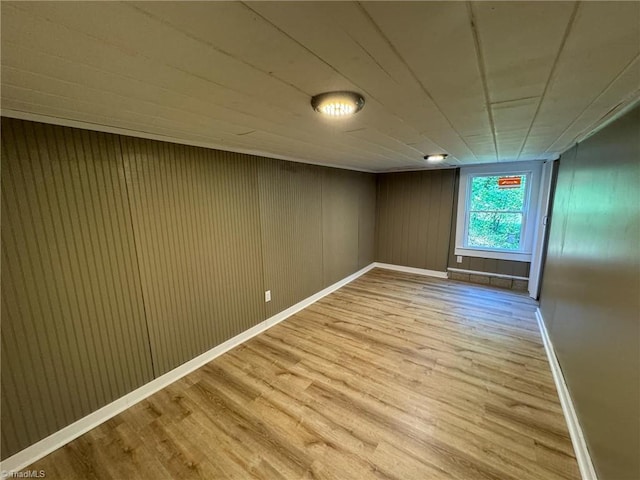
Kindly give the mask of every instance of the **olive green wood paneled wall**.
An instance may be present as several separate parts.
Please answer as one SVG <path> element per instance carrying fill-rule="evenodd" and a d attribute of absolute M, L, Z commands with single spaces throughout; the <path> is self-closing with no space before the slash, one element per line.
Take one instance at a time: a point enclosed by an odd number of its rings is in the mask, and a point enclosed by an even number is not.
<path fill-rule="evenodd" d="M 258 165 L 264 282 L 265 290 L 271 290 L 273 300 L 266 304 L 267 316 L 273 315 L 366 266 L 374 261 L 375 202 L 376 184 L 374 175 L 357 172 L 318 167 L 310 165 L 262 159 Z"/>
<path fill-rule="evenodd" d="M 7 457 L 350 274 L 373 261 L 375 218 L 375 175 L 354 172 L 4 118 L 2 122 L 2 294 L 1 457 Z M 272 302 L 264 303 L 264 290 L 271 290 Z"/>
<path fill-rule="evenodd" d="M 640 478 L 640 127 L 640 106 L 631 111 L 561 156 L 551 219 L 548 249 L 543 276 L 540 307 L 583 431 L 599 480 L 630 480 Z"/>
<path fill-rule="evenodd" d="M 125 394 L 153 378 L 140 278 L 138 273 L 133 230 L 129 210 L 119 137 L 98 133 L 2 119 L 2 178 L 1 351 L 1 451 L 4 458 Z"/>
<path fill-rule="evenodd" d="M 323 257 L 323 286 L 326 287 L 347 276 L 358 269 L 358 255 L 359 241 L 358 237 L 359 211 L 359 191 L 353 187 L 358 175 L 354 172 L 344 173 L 333 169 L 325 169 L 322 176 L 323 210 L 322 209 L 323 235 L 322 253 Z M 345 228 L 345 225 L 356 225 L 356 228 Z"/>
<path fill-rule="evenodd" d="M 353 182 L 359 193 L 360 210 L 359 223 L 359 250 L 358 269 L 362 268 L 376 261 L 375 255 L 376 221 L 376 197 L 377 193 L 376 182 L 376 177 L 365 174 L 359 174 L 359 181 Z"/>
<path fill-rule="evenodd" d="M 452 207 L 454 196 L 455 169 L 382 174 L 378 176 L 376 239 L 376 260 L 380 262 L 446 272 L 452 217 Z"/>
<path fill-rule="evenodd" d="M 273 300 L 265 305 L 269 317 L 324 288 L 323 284 L 322 227 L 322 169 L 310 165 L 272 160 L 263 160 L 258 166 L 260 189 L 260 212 L 265 290 L 271 290 Z"/>
<path fill-rule="evenodd" d="M 122 150 L 127 172 L 132 218 L 156 375 L 163 374 L 265 319 L 257 167 L 259 159 L 237 154 L 133 138 L 122 137 Z"/>

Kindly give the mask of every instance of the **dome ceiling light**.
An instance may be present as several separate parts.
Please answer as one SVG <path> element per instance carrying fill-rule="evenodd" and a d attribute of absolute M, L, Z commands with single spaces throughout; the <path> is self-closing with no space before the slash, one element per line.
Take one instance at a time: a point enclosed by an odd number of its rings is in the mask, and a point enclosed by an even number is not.
<path fill-rule="evenodd" d="M 433 154 L 424 156 L 424 159 L 431 163 L 435 163 L 440 162 L 446 159 L 448 155 L 449 154 L 443 153 L 439 154 Z"/>
<path fill-rule="evenodd" d="M 363 108 L 365 101 L 362 95 L 354 92 L 344 91 L 338 91 L 323 93 L 313 96 L 311 100 L 311 105 L 315 111 L 326 116 L 339 118 L 350 116 L 358 112 Z"/>

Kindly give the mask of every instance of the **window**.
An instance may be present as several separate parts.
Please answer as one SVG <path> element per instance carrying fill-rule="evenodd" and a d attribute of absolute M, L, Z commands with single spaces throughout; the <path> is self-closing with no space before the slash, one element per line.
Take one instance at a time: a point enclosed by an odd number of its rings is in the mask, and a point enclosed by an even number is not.
<path fill-rule="evenodd" d="M 519 251 L 522 244 L 523 222 L 525 218 L 525 198 L 527 191 L 527 174 L 503 176 L 491 175 L 474 175 L 470 177 L 470 191 L 468 209 L 468 215 L 467 246 L 471 247 L 501 250 Z"/>
<path fill-rule="evenodd" d="M 460 255 L 522 261 L 530 261 L 535 225 L 539 184 L 540 164 L 536 163 L 500 164 L 465 168 L 461 170 L 458 206 L 455 255 Z"/>

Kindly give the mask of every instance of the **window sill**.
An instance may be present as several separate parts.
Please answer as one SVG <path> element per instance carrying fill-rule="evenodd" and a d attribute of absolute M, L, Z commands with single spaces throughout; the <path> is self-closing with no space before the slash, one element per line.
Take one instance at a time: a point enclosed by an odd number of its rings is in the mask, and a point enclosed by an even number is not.
<path fill-rule="evenodd" d="M 531 253 L 525 253 L 505 252 L 490 250 L 486 250 L 456 247 L 454 252 L 456 256 L 459 255 L 469 257 L 474 257 L 495 259 L 504 260 L 524 262 L 531 262 L 532 257 Z"/>

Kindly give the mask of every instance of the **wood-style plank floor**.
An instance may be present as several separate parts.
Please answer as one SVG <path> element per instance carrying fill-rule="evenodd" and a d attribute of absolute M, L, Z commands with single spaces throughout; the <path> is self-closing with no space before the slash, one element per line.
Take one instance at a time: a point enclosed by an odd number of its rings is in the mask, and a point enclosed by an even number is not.
<path fill-rule="evenodd" d="M 47 479 L 194 479 L 449 479 L 544 480 L 580 478 L 576 461 L 534 316 L 535 303 L 524 295 L 485 287 L 376 269 L 133 407 L 29 467 L 46 471 Z"/>

